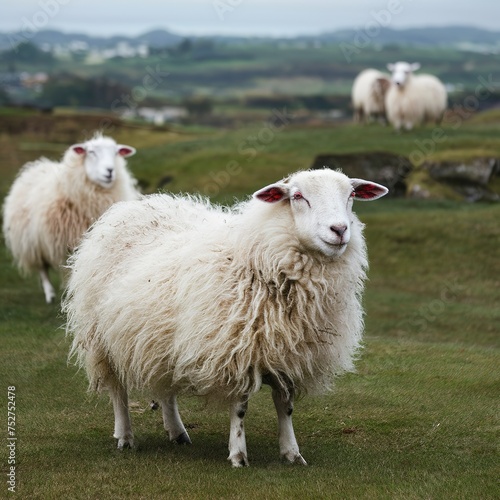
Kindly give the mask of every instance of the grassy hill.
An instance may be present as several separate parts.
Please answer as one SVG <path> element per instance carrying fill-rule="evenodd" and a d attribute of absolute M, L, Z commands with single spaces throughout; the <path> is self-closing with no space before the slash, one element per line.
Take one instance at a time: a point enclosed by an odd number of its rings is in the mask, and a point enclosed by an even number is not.
<path fill-rule="evenodd" d="M 228 412 L 193 398 L 181 398 L 180 410 L 194 443 L 191 447 L 177 447 L 167 441 L 159 413 L 149 410 L 150 394 L 133 393 L 132 416 L 138 448 L 120 453 L 114 449 L 112 409 L 106 397 L 97 398 L 86 393 L 85 377 L 66 361 L 69 344 L 61 327 L 64 322 L 57 305 L 47 306 L 36 277 L 22 279 L 13 267 L 3 244 L 0 250 L 0 376 L 4 383 L 4 399 L 9 386 L 16 386 L 16 464 L 17 492 L 24 498 L 243 498 L 302 498 L 383 499 L 459 498 L 492 499 L 499 497 L 497 460 L 498 390 L 500 267 L 498 259 L 500 204 L 461 204 L 453 201 L 382 200 L 354 207 L 365 225 L 371 266 L 366 292 L 366 342 L 357 373 L 339 379 L 335 393 L 297 401 L 294 419 L 297 438 L 309 468 L 287 467 L 279 462 L 275 415 L 267 387 L 251 400 L 246 425 L 251 468 L 233 471 L 227 462 Z M 139 152 L 128 163 L 149 193 L 168 175 L 173 179 L 163 189 L 174 191 L 202 192 L 221 202 L 232 202 L 292 171 L 309 166 L 316 154 L 334 152 L 363 152 L 382 150 L 408 155 L 433 132 L 425 127 L 412 134 L 397 134 L 388 128 L 345 125 L 315 127 L 280 123 L 269 116 L 262 122 L 235 131 L 198 128 L 155 129 L 112 122 L 109 131 L 118 141 L 136 146 Z M 57 158 L 69 143 L 82 140 L 82 129 L 98 126 L 104 117 L 54 116 L 50 125 L 18 134 L 1 132 L 0 197 L 4 197 L 20 165 L 43 154 Z M 445 129 L 446 140 L 437 144 L 432 154 L 444 158 L 479 154 L 500 155 L 500 120 L 490 114 Z M 9 471 L 4 458 L 1 473 Z"/>
<path fill-rule="evenodd" d="M 122 121 L 113 116 L 92 113 L 75 115 L 65 110 L 57 111 L 55 115 L 41 115 L 20 111 L 1 111 L 0 138 L 4 153 L 2 168 L 5 175 L 0 180 L 0 194 L 5 193 L 19 167 L 25 162 L 42 155 L 56 158 L 61 155 L 68 144 L 79 142 L 92 135 L 95 129 L 101 128 L 122 143 L 128 143 L 138 148 L 139 153 L 130 159 L 129 164 L 134 173 L 140 180 L 145 192 L 153 192 L 163 186 L 166 176 L 171 179 L 167 187 L 173 192 L 196 191 L 212 197 L 215 201 L 229 203 L 236 197 L 245 196 L 259 188 L 263 182 L 270 183 L 292 171 L 310 167 L 316 155 L 331 153 L 364 153 L 372 151 L 384 151 L 421 160 L 465 160 L 478 156 L 498 157 L 500 150 L 500 114 L 496 112 L 481 113 L 468 120 L 455 118 L 445 121 L 439 142 L 432 140 L 434 127 L 430 126 L 420 128 L 411 133 L 398 134 L 390 127 L 371 126 L 361 127 L 349 123 L 306 125 L 295 122 L 301 115 L 296 111 L 285 106 L 269 112 L 262 111 L 260 120 L 232 129 L 216 129 L 200 127 L 150 127 Z"/>

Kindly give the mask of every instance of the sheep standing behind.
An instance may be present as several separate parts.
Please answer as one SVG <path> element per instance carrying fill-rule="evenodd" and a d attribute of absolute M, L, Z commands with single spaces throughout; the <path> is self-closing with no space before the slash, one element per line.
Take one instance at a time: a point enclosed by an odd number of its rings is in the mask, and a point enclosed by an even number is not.
<path fill-rule="evenodd" d="M 61 162 L 54 162 L 45 158 L 25 164 L 13 184 L 3 206 L 3 232 L 7 246 L 20 270 L 27 274 L 36 270 L 40 275 L 47 304 L 57 296 L 48 276 L 49 267 L 58 270 L 65 261 L 69 251 L 73 250 L 88 227 L 116 201 L 137 199 L 139 194 L 135 187 L 136 183 L 126 168 L 125 158 L 134 154 L 136 149 L 125 145 L 117 145 L 113 139 L 97 134 L 90 141 L 71 146 L 65 153 Z"/>
<path fill-rule="evenodd" d="M 191 443 L 177 409 L 176 394 L 187 391 L 225 401 L 230 405 L 229 459 L 234 467 L 248 465 L 243 419 L 250 396 L 264 383 L 272 386 L 272 395 L 278 416 L 280 452 L 287 461 L 305 464 L 297 445 L 291 421 L 294 392 L 321 392 L 331 387 L 333 376 L 353 369 L 353 359 L 360 344 L 363 324 L 361 298 L 367 264 L 362 225 L 352 210 L 353 199 L 372 200 L 387 194 L 387 188 L 327 169 L 300 172 L 256 192 L 253 199 L 230 209 L 217 208 L 200 199 L 153 194 L 138 201 L 117 203 L 96 222 L 70 260 L 71 272 L 62 309 L 67 315 L 67 332 L 73 339 L 70 354 L 85 368 L 92 390 L 109 389 L 115 415 L 115 434 L 119 448 L 134 445 L 127 400 L 127 388 L 147 388 L 162 403 L 164 424 L 171 440 L 181 443 Z"/>
<path fill-rule="evenodd" d="M 386 94 L 385 102 L 387 117 L 390 123 L 399 131 L 403 127 L 409 131 L 414 127 L 428 122 L 437 124 L 441 121 L 447 106 L 447 91 L 442 82 L 436 76 L 425 74 L 414 75 L 413 72 L 421 68 L 419 63 L 410 64 L 406 62 L 398 62 L 387 66 L 392 73 L 391 84 Z"/>
<path fill-rule="evenodd" d="M 389 75 L 374 69 L 365 69 L 354 79 L 351 95 L 354 112 L 354 120 L 359 123 L 363 121 L 368 122 L 374 119 L 385 122 L 385 95 L 390 84 L 390 79 Z"/>

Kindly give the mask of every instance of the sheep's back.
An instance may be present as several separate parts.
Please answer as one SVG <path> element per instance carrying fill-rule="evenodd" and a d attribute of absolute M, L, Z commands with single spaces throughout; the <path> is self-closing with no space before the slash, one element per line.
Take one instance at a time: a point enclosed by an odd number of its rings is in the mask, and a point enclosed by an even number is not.
<path fill-rule="evenodd" d="M 79 355 L 81 364 L 85 366 L 85 357 L 96 351 L 104 352 L 119 376 L 131 386 L 140 387 L 171 383 L 180 390 L 195 388 L 197 392 L 227 397 L 232 393 L 249 393 L 258 389 L 265 373 L 292 379 L 298 390 L 318 390 L 328 387 L 334 374 L 352 369 L 353 358 L 361 340 L 362 312 L 359 301 L 366 259 L 359 222 L 355 223 L 352 246 L 335 265 L 314 263 L 311 258 L 292 248 L 274 248 L 276 269 L 264 270 L 250 261 L 268 261 L 260 246 L 246 245 L 248 255 L 235 244 L 253 231 L 245 224 L 239 228 L 234 215 L 206 208 L 189 200 L 158 196 L 136 202 L 120 203 L 111 208 L 92 228 L 71 260 L 72 274 L 69 281 L 64 309 L 68 314 L 68 330 L 74 336 L 72 352 Z M 286 277 L 287 267 L 293 270 L 294 280 Z M 262 242 L 272 250 L 272 241 Z"/>
<path fill-rule="evenodd" d="M 375 69 L 368 69 L 361 72 L 354 81 L 351 94 L 353 106 L 356 109 L 362 108 L 366 114 L 384 111 L 384 102 L 379 102 L 380 100 L 374 97 L 374 83 L 379 78 L 386 78 L 389 76 Z"/>
<path fill-rule="evenodd" d="M 425 74 L 415 76 L 415 84 L 421 97 L 421 101 L 426 119 L 430 121 L 440 119 L 447 106 L 447 92 L 445 86 L 436 76 Z"/>
<path fill-rule="evenodd" d="M 136 379 L 136 385 L 144 385 L 151 374 L 145 375 L 149 365 L 142 356 L 137 357 L 134 365 L 132 353 L 165 352 L 171 348 L 172 332 L 176 327 L 171 323 L 176 314 L 180 288 L 184 280 L 193 281 L 191 263 L 203 258 L 202 252 L 207 249 L 207 237 L 214 234 L 220 235 L 223 222 L 216 213 L 191 200 L 184 200 L 168 196 L 154 195 L 135 201 L 116 203 L 96 222 L 85 236 L 69 262 L 72 271 L 67 288 L 64 308 L 68 314 L 68 328 L 74 336 L 74 353 L 82 345 L 101 350 L 104 343 L 121 375 Z M 168 342 L 159 349 L 151 349 L 151 343 Z M 210 280 L 209 272 L 202 275 L 206 285 Z M 201 251 L 195 250 L 197 243 Z"/>
<path fill-rule="evenodd" d="M 4 204 L 4 212 L 3 229 L 6 243 L 21 270 L 28 272 L 34 267 L 40 266 L 44 261 L 51 264 L 52 250 L 52 235 L 46 225 L 57 222 L 49 218 L 52 204 L 58 201 L 58 185 L 62 172 L 62 166 L 58 163 L 43 158 L 26 164 L 21 170 L 13 184 Z"/>

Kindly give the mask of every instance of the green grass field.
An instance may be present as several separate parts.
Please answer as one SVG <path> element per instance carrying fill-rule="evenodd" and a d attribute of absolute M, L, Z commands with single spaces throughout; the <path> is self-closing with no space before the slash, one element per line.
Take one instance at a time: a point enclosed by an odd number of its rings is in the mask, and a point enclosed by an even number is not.
<path fill-rule="evenodd" d="M 7 437 L 7 387 L 16 387 L 16 491 L 19 498 L 40 499 L 75 498 L 278 499 L 500 499 L 498 456 L 498 429 L 500 289 L 500 204 L 470 205 L 453 201 L 384 200 L 355 206 L 365 224 L 371 267 L 366 289 L 366 342 L 356 373 L 339 379 L 335 393 L 298 400 L 293 417 L 297 438 L 308 467 L 288 466 L 279 461 L 276 419 L 268 387 L 251 400 L 246 422 L 250 468 L 233 470 L 226 460 L 229 425 L 228 411 L 189 397 L 180 398 L 180 410 L 194 445 L 179 447 L 167 441 L 159 413 L 149 409 L 150 394 L 132 393 L 132 413 L 137 449 L 119 452 L 114 448 L 112 408 L 107 398 L 87 394 L 85 375 L 66 363 L 69 344 L 62 328 L 64 322 L 57 305 L 46 306 L 37 278 L 20 278 L 3 245 L 0 249 L 0 374 L 2 382 L 3 435 Z M 138 147 L 129 166 L 152 192 L 166 174 L 174 178 L 164 189 L 202 192 L 223 203 L 240 198 L 294 170 L 308 167 L 317 153 L 387 151 L 408 155 L 415 147 L 415 141 L 429 138 L 430 128 L 399 136 L 388 128 L 343 126 L 307 128 L 290 125 L 265 136 L 266 123 L 235 131 L 188 129 L 165 131 L 125 127 L 112 131 L 117 140 Z M 456 129 L 446 128 L 446 141 L 436 145 L 434 154 L 442 158 L 479 153 L 500 156 L 500 121 L 496 118 L 468 122 Z M 2 148 L 0 196 L 4 197 L 21 163 L 44 154 L 56 158 L 65 146 L 60 138 L 27 135 L 0 137 Z M 1 495 L 7 497 L 8 450 L 3 439 Z"/>

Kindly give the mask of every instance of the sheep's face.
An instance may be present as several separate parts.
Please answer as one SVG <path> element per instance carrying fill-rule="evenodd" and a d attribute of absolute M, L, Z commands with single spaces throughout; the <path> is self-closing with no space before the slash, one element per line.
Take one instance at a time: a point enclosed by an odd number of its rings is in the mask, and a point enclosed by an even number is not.
<path fill-rule="evenodd" d="M 391 80 L 397 87 L 403 88 L 406 84 L 412 73 L 420 68 L 420 63 L 415 63 L 411 64 L 406 62 L 397 62 L 393 64 L 388 64 L 387 67 L 392 74 Z"/>
<path fill-rule="evenodd" d="M 92 182 L 106 189 L 112 188 L 116 178 L 116 158 L 119 156 L 126 158 L 135 154 L 135 149 L 129 146 L 116 144 L 112 139 L 103 137 L 80 144 L 76 144 L 71 147 L 73 152 L 83 157 L 83 162 L 88 179 Z"/>
<path fill-rule="evenodd" d="M 329 258 L 340 257 L 346 249 L 351 237 L 352 207 L 354 199 L 369 201 L 382 197 L 388 192 L 387 188 L 378 184 L 360 179 L 350 179 L 342 173 L 328 169 L 320 170 L 299 172 L 288 179 L 266 187 L 255 193 L 254 197 L 262 201 L 271 203 L 280 202 L 288 203 L 295 223 L 295 231 L 302 245 L 309 250 L 317 251 Z"/>

